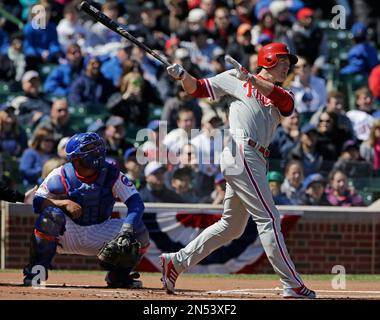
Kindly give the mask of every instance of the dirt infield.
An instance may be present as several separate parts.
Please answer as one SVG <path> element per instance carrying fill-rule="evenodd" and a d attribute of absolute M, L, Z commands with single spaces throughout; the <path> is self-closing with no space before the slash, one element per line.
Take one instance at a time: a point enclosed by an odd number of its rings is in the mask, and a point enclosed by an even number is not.
<path fill-rule="evenodd" d="M 21 272 L 12 271 L 0 272 L 0 299 L 16 300 L 23 299 L 44 299 L 103 300 L 115 300 L 119 299 L 134 300 L 168 300 L 179 299 L 183 300 L 224 299 L 254 300 L 269 299 L 282 299 L 279 280 L 268 279 L 253 279 L 241 277 L 231 278 L 225 278 L 220 276 L 210 277 L 191 275 L 183 275 L 177 282 L 178 292 L 174 295 L 166 295 L 161 288 L 160 275 L 156 273 L 144 273 L 141 278 L 145 287 L 139 290 L 119 289 L 110 289 L 105 286 L 103 273 L 74 273 L 54 271 L 50 273 L 48 284 L 44 287 L 37 288 L 23 287 Z M 332 290 L 331 280 L 305 280 L 306 284 L 315 290 L 320 299 L 372 299 L 380 300 L 380 281 L 369 281 L 347 280 L 345 290 Z"/>

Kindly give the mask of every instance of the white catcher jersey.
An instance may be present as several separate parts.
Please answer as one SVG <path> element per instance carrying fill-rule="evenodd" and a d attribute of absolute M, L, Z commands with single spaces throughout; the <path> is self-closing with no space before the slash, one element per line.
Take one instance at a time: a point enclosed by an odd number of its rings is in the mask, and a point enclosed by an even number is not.
<path fill-rule="evenodd" d="M 255 87 L 248 83 L 240 80 L 230 74 L 231 70 L 229 70 L 210 78 L 204 79 L 208 93 L 211 99 L 215 100 L 225 95 L 229 95 L 231 99 L 229 111 L 229 120 L 231 135 L 237 140 L 251 138 L 266 148 L 270 143 L 277 127 L 280 121 L 280 112 L 270 99 L 261 94 Z"/>

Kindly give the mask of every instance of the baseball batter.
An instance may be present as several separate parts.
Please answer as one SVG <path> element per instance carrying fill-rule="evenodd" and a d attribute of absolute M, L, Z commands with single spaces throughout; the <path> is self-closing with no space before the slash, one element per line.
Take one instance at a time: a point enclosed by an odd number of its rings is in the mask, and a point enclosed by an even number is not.
<path fill-rule="evenodd" d="M 224 148 L 221 160 L 221 169 L 227 181 L 227 187 L 222 218 L 216 223 L 206 229 L 184 248 L 175 253 L 165 253 L 161 255 L 162 281 L 167 293 L 174 293 L 175 282 L 179 274 L 189 269 L 219 247 L 242 235 L 250 215 L 256 222 L 262 245 L 271 264 L 283 283 L 283 297 L 288 298 L 316 298 L 316 293 L 305 286 L 288 253 L 281 230 L 279 213 L 274 204 L 266 178 L 267 163 L 266 162 L 269 152 L 267 148 L 279 123 L 281 116 L 290 116 L 294 108 L 293 95 L 275 84 L 285 81 L 290 67 L 297 62 L 297 57 L 291 54 L 285 44 L 273 43 L 265 46 L 258 52 L 258 75 L 252 75 L 235 60 L 227 56 L 225 60 L 235 68 L 208 79 L 197 79 L 188 74 L 178 63 L 166 68 L 171 77 L 181 81 L 187 93 L 196 97 L 208 97 L 215 100 L 227 94 L 230 98 L 229 118 L 232 143 Z"/>
<path fill-rule="evenodd" d="M 28 286 L 33 284 L 33 280 L 38 273 L 36 267 L 44 268 L 45 278 L 40 281 L 47 280 L 47 272 L 56 253 L 63 254 L 74 254 L 99 257 L 101 266 L 108 271 L 106 278 L 107 286 L 132 288 L 141 287 L 142 283 L 134 278 L 139 275 L 135 272 L 131 273 L 138 263 L 149 244 L 149 234 L 142 220 L 144 205 L 135 187 L 120 170 L 105 161 L 106 153 L 104 141 L 95 132 L 77 134 L 70 138 L 66 147 L 67 158 L 69 162 L 51 172 L 37 190 L 33 203 L 35 213 L 39 214 L 31 240 L 30 262 L 24 269 L 24 285 Z M 128 208 L 128 215 L 121 219 L 110 219 L 116 199 L 124 202 Z M 128 247 L 132 242 L 136 245 Z"/>

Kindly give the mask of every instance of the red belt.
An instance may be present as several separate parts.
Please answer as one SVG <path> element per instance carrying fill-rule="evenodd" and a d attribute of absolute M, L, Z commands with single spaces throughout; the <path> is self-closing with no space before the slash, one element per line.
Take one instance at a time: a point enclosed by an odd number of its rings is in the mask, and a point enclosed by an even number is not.
<path fill-rule="evenodd" d="M 248 142 L 249 145 L 259 151 L 265 158 L 269 157 L 270 153 L 270 151 L 266 148 L 258 144 L 258 143 L 251 139 L 249 139 Z"/>

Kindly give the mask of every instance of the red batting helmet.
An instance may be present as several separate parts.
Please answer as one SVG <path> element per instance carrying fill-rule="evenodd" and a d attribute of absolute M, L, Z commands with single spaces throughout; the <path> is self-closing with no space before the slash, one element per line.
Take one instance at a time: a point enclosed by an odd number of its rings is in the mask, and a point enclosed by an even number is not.
<path fill-rule="evenodd" d="M 277 65 L 278 61 L 277 55 L 287 55 L 289 58 L 290 62 L 292 65 L 297 63 L 298 59 L 295 55 L 290 54 L 288 47 L 285 44 L 281 43 L 270 43 L 270 44 L 263 46 L 260 50 L 258 54 L 258 60 L 257 67 L 271 68 Z"/>

